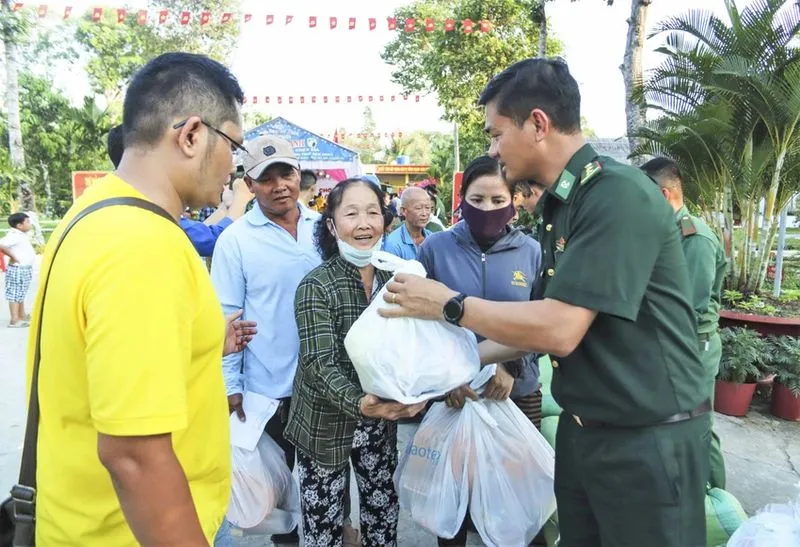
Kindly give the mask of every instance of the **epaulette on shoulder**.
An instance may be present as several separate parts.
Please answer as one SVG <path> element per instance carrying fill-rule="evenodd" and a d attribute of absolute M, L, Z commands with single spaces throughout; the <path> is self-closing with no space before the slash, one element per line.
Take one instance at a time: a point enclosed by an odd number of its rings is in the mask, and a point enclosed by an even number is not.
<path fill-rule="evenodd" d="M 680 220 L 680 227 L 682 236 L 685 237 L 696 234 L 697 233 L 697 229 L 693 220 L 690 215 L 684 215 Z"/>

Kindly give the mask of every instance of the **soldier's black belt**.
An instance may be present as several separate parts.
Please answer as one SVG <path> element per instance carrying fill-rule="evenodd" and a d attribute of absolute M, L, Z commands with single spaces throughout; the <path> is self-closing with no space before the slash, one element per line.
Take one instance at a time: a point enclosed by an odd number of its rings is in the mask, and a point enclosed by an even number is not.
<path fill-rule="evenodd" d="M 707 333 L 698 334 L 698 339 L 701 341 L 705 341 L 709 340 L 714 336 L 716 335 L 718 331 L 714 329 L 714 331 Z"/>
<path fill-rule="evenodd" d="M 696 418 L 709 413 L 712 409 L 712 405 L 710 399 L 709 398 L 692 411 L 678 413 L 668 417 L 660 422 L 651 425 L 660 425 L 676 423 Z M 591 428 L 613 428 L 622 429 L 638 427 L 648 427 L 646 426 L 622 426 L 594 420 L 588 419 L 573 415 L 574 420 L 580 427 Z"/>

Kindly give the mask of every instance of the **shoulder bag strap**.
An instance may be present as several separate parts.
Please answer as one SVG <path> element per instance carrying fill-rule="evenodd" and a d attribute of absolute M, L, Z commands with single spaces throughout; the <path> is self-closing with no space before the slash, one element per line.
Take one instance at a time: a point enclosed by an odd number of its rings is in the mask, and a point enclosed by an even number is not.
<path fill-rule="evenodd" d="M 88 215 L 103 208 L 113 206 L 131 206 L 147 210 L 162 217 L 179 226 L 173 217 L 162 208 L 152 202 L 134 197 L 115 197 L 96 202 L 79 212 L 67 225 L 60 237 L 54 249 L 49 268 L 45 275 L 39 309 L 37 330 L 28 411 L 19 480 L 19 485 L 32 489 L 36 489 L 37 445 L 38 441 L 39 407 L 38 385 L 43 314 L 49 280 L 57 253 L 66 236 L 79 221 Z"/>

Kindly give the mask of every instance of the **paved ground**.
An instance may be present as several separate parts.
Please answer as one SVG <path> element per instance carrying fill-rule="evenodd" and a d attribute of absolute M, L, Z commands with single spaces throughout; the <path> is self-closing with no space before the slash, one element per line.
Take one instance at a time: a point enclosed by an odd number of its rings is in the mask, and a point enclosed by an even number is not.
<path fill-rule="evenodd" d="M 767 402 L 757 399 L 746 418 L 734 418 L 716 414 L 716 427 L 721 437 L 728 470 L 728 490 L 738 497 L 746 510 L 751 514 L 768 503 L 782 503 L 797 496 L 800 479 L 800 424 L 783 421 L 769 416 Z M 25 409 L 24 363 L 28 330 L 4 328 L 8 320 L 8 307 L 3 305 L 0 311 L 0 398 L 0 494 L 16 480 L 24 431 Z M 425 547 L 436 545 L 435 538 L 410 521 L 407 515 L 401 515 L 399 535 L 401 545 Z M 401 448 L 414 432 L 414 426 L 405 425 L 400 428 L 400 442 Z M 237 542 L 243 545 L 265 545 L 264 538 L 251 537 Z M 480 545 L 478 538 L 473 535 L 470 539 L 470 545 Z M 32 290 L 28 300 L 33 301 Z"/>

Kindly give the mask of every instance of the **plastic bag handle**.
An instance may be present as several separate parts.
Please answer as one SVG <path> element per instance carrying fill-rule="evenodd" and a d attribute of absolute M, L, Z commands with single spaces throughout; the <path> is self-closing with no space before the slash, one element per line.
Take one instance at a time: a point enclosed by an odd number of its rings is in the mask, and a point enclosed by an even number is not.
<path fill-rule="evenodd" d="M 497 368 L 497 364 L 492 364 L 484 367 L 475 377 L 470 384 L 470 387 L 479 394 L 483 393 L 487 384 L 496 374 Z M 489 427 L 494 428 L 498 427 L 498 423 L 487 411 L 482 401 L 474 401 L 471 399 L 465 399 L 468 405 Z"/>
<path fill-rule="evenodd" d="M 376 268 L 385 271 L 395 272 L 407 263 L 408 261 L 405 260 L 385 251 L 374 251 L 371 258 L 371 264 Z"/>

